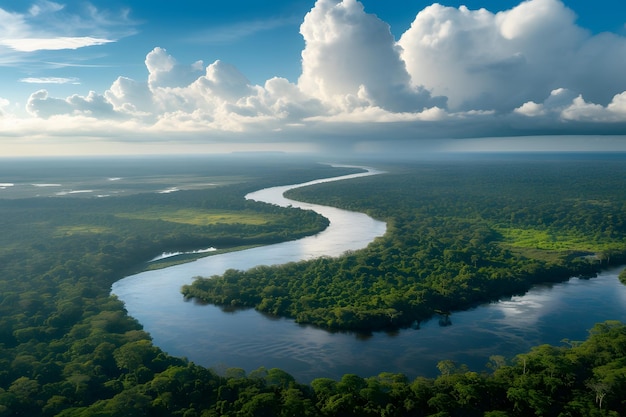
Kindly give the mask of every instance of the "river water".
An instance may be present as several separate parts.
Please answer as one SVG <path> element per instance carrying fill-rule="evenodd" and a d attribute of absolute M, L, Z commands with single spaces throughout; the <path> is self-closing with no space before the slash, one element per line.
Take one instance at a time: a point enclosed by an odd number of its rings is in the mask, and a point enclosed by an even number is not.
<path fill-rule="evenodd" d="M 354 373 L 365 377 L 385 372 L 403 373 L 410 377 L 437 375 L 437 361 L 447 359 L 466 364 L 472 369 L 481 371 L 491 355 L 513 356 L 541 343 L 559 344 L 562 339 L 583 340 L 594 323 L 611 319 L 626 321 L 626 288 L 617 278 L 620 269 L 610 269 L 591 279 L 573 278 L 564 283 L 536 286 L 526 294 L 453 314 L 446 320 L 435 318 L 414 329 L 366 334 L 343 332 L 333 333 L 310 326 L 298 325 L 292 320 L 266 316 L 252 309 L 227 311 L 212 305 L 200 305 L 192 301 L 185 301 L 180 291 L 182 285 L 192 283 L 193 277 L 220 274 L 230 268 L 247 269 L 257 265 L 272 265 L 324 256 L 338 256 L 346 251 L 363 248 L 386 231 L 386 225 L 365 215 L 329 207 L 288 200 L 281 195 L 288 189 L 333 180 L 344 180 L 379 173 L 372 169 L 365 173 L 315 181 L 304 184 L 270 188 L 249 194 L 246 198 L 314 210 L 330 219 L 330 227 L 317 235 L 294 241 L 206 257 L 196 261 L 163 269 L 145 272 L 124 278 L 113 285 L 112 292 L 124 302 L 129 314 L 137 319 L 151 335 L 155 344 L 171 355 L 187 358 L 198 364 L 220 370 L 230 367 L 238 367 L 250 371 L 260 368 L 280 368 L 290 373 L 303 383 L 318 377 L 340 378 L 344 373 Z"/>

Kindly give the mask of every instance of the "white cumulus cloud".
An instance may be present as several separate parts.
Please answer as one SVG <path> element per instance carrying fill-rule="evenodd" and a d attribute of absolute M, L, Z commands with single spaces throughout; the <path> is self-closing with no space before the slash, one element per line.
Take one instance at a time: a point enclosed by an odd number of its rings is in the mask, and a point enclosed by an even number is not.
<path fill-rule="evenodd" d="M 184 65 L 178 64 L 174 58 L 163 48 L 156 47 L 146 56 L 145 63 L 149 73 L 148 81 L 151 88 L 166 87 L 180 87 L 187 86 L 197 79 L 202 73 L 204 68 L 201 60 L 191 65 Z"/>
<path fill-rule="evenodd" d="M 5 111 L 10 105 L 11 104 L 10 101 L 1 97 L 0 98 L 0 116 L 4 115 Z"/>
<path fill-rule="evenodd" d="M 435 4 L 426 8 L 417 15 L 409 30 L 402 35 L 398 43 L 402 48 L 402 55 L 414 84 L 424 86 L 435 94 L 447 96 L 451 109 L 495 109 L 502 112 L 510 111 L 529 101 L 539 101 L 551 91 L 560 88 L 565 88 L 607 103 L 616 92 L 626 90 L 626 78 L 621 75 L 626 67 L 626 38 L 603 34 L 595 36 L 575 24 L 576 15 L 559 0 L 527 0 L 512 9 L 494 14 L 484 9 L 470 11 L 467 7 L 453 8 Z"/>
<path fill-rule="evenodd" d="M 104 94 L 106 98 L 113 106 L 116 111 L 134 116 L 149 116 L 155 109 L 152 93 L 147 82 L 141 82 L 125 77 L 118 77 Z"/>
<path fill-rule="evenodd" d="M 65 99 L 50 97 L 47 90 L 40 90 L 30 95 L 27 104 L 27 111 L 31 114 L 38 117 L 45 118 L 58 115 L 67 115 L 88 116 L 96 118 L 108 119 L 119 117 L 119 114 L 115 112 L 112 104 L 103 96 L 92 91 L 87 96 L 73 95 Z"/>
<path fill-rule="evenodd" d="M 440 98 L 433 99 L 429 92 L 418 86 L 412 86 L 405 65 L 400 56 L 401 51 L 390 31 L 389 25 L 374 15 L 365 13 L 363 5 L 355 0 L 346 0 L 339 2 L 331 0 L 318 0 L 313 8 L 305 17 L 300 30 L 305 42 L 305 48 L 302 53 L 302 74 L 299 79 L 298 84 L 302 91 L 312 96 L 345 109 L 374 105 L 393 111 L 419 111 L 436 105 L 445 106 L 445 99 Z"/>
<path fill-rule="evenodd" d="M 25 107 L 31 118 L 2 126 L 6 134 L 22 129 L 58 134 L 118 135 L 119 140 L 166 138 L 214 138 L 260 140 L 323 140 L 329 143 L 396 138 L 406 140 L 587 132 L 602 134 L 623 131 L 626 121 L 626 38 L 613 34 L 593 35 L 576 25 L 576 17 L 560 0 L 527 0 L 515 8 L 495 14 L 483 9 L 453 8 L 435 4 L 418 13 L 411 27 L 396 42 L 388 24 L 366 11 L 358 0 L 318 0 L 303 20 L 300 30 L 306 44 L 302 53 L 302 72 L 296 84 L 276 76 L 257 86 L 234 66 L 219 59 L 207 65 L 200 61 L 182 63 L 160 46 L 147 53 L 144 62 L 148 76 L 135 80 L 120 74 L 105 92 L 57 98 L 42 89 L 31 94 Z M 64 79 L 31 78 L 22 82 L 55 83 Z M 5 24 L 5 31 L 22 31 L 19 21 Z M 48 10 L 31 10 L 33 14 L 53 13 L 56 3 L 47 2 Z"/>
<path fill-rule="evenodd" d="M 580 121 L 603 122 L 622 122 L 626 121 L 626 92 L 622 93 L 614 96 L 611 102 L 606 106 L 601 105 L 588 102 L 580 95 L 573 100 L 572 104 L 562 111 L 562 119 Z"/>
<path fill-rule="evenodd" d="M 553 115 L 561 113 L 566 108 L 571 105 L 572 101 L 576 98 L 576 94 L 569 90 L 563 88 L 559 88 L 552 91 L 547 99 L 542 103 L 537 103 L 533 101 L 529 101 L 514 110 L 514 113 L 530 117 Z"/>

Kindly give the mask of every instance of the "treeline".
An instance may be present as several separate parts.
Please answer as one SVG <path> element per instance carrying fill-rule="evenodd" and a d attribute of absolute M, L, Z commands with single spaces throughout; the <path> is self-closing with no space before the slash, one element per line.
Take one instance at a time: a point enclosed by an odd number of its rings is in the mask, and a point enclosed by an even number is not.
<path fill-rule="evenodd" d="M 249 306 L 271 314 L 291 317 L 300 323 L 310 323 L 324 328 L 371 330 L 415 325 L 436 313 L 462 309 L 507 295 L 524 293 L 533 283 L 563 280 L 575 275 L 591 276 L 610 263 L 622 262 L 626 253 L 626 187 L 623 180 L 626 170 L 622 163 L 572 162 L 532 162 L 503 164 L 478 162 L 423 164 L 391 168 L 388 174 L 342 182 L 330 183 L 289 191 L 289 197 L 365 212 L 388 223 L 388 233 L 365 249 L 337 258 L 325 258 L 280 266 L 257 267 L 247 271 L 228 270 L 224 275 L 198 279 L 182 289 L 185 296 L 223 305 Z"/>
<path fill-rule="evenodd" d="M 60 199 L 0 200 L 0 328 L 0 416 L 100 417 L 109 416 L 353 416 L 524 416 L 528 415 L 613 416 L 626 414 L 624 401 L 625 381 L 626 326 L 611 321 L 594 327 L 587 341 L 563 347 L 541 346 L 509 362 L 499 357 L 492 357 L 493 374 L 478 374 L 445 360 L 438 365 L 442 375 L 435 379 L 418 378 L 412 381 L 397 373 L 367 377 L 347 375 L 337 381 L 322 378 L 304 386 L 279 369 L 262 369 L 246 374 L 242 369 L 230 369 L 221 375 L 182 359 L 171 357 L 153 345 L 139 323 L 127 315 L 121 302 L 109 295 L 111 283 L 152 256 L 164 251 L 182 249 L 172 243 L 185 243 L 185 233 L 198 238 L 197 242 L 213 244 L 211 229 L 159 220 L 143 220 L 114 216 L 118 213 L 138 212 L 147 207 L 202 208 L 202 203 L 221 209 L 219 201 L 259 213 L 281 211 L 286 223 L 310 227 L 317 222 L 317 215 L 304 222 L 299 211 L 234 202 L 259 185 L 250 179 L 244 184 L 218 189 L 161 195 L 147 195 L 106 199 Z M 264 185 L 291 183 L 333 174 L 336 170 L 310 165 L 297 164 L 267 168 L 258 180 Z M 236 234 L 241 225 L 231 224 L 229 232 Z M 303 229 L 292 229 L 293 237 Z"/>
<path fill-rule="evenodd" d="M 312 164 L 284 163 L 260 168 L 256 180 L 254 166 L 240 168 L 246 179 L 239 178 L 236 183 L 208 189 L 164 194 L 138 194 L 125 197 L 95 198 L 33 198 L 0 200 L 0 364 L 0 416 L 50 416 L 74 407 L 85 407 L 118 395 L 126 401 L 130 411 L 98 411 L 107 415 L 132 415 L 133 407 L 145 408 L 142 395 L 135 396 L 134 386 L 175 366 L 192 366 L 183 361 L 167 356 L 154 347 L 137 322 L 126 315 L 123 305 L 110 295 L 111 284 L 131 271 L 144 266 L 146 261 L 162 252 L 216 246 L 221 249 L 240 245 L 263 244 L 293 239 L 322 230 L 328 221 L 315 213 L 294 209 L 288 210 L 243 199 L 247 192 L 269 185 L 281 185 L 355 171 Z M 165 215 L 180 208 L 201 214 L 210 213 L 214 210 L 237 214 L 252 214 L 264 221 L 247 224 L 233 222 L 200 224 L 170 221 L 154 218 L 154 213 Z M 220 174 L 209 167 L 189 174 L 199 176 Z M 150 218 L 129 218 L 126 213 L 140 214 L 150 211 Z M 203 375 L 209 371 L 196 371 Z"/>
<path fill-rule="evenodd" d="M 551 416 L 621 416 L 626 412 L 626 365 L 623 360 L 626 349 L 626 326 L 618 321 L 597 324 L 591 331 L 588 340 L 561 347 L 543 345 L 515 357 L 510 364 L 501 356 L 490 357 L 491 373 L 470 372 L 463 366 L 444 360 L 437 364 L 440 374 L 437 378 L 417 378 L 411 381 L 402 374 L 383 373 L 369 378 L 347 373 L 338 381 L 326 378 L 314 379 L 310 385 L 299 384 L 288 374 L 278 369 L 259 369 L 248 374 L 237 368 L 228 369 L 223 376 L 188 362 L 166 356 L 135 330 L 120 333 L 75 335 L 72 350 L 64 354 L 75 359 L 63 367 L 34 365 L 38 372 L 25 374 L 12 381 L 6 390 L 0 391 L 0 415 L 57 416 L 62 417 L 129 416 L 267 417 L 310 416 L 460 417 Z M 83 327 L 91 327 L 102 319 L 93 318 L 94 323 L 83 323 Z M 62 352 L 49 352 L 58 356 Z"/>

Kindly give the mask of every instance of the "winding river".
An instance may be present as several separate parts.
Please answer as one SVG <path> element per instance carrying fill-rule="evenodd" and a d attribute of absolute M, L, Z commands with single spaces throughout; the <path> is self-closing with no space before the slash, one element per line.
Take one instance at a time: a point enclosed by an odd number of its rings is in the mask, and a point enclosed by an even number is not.
<path fill-rule="evenodd" d="M 288 189 L 330 181 L 344 180 L 381 173 L 371 169 L 366 172 L 294 185 L 269 188 L 249 194 L 246 198 L 286 206 L 315 210 L 330 219 L 330 226 L 319 234 L 294 241 L 206 257 L 192 262 L 158 270 L 144 272 L 124 278 L 113 285 L 111 292 L 124 302 L 129 314 L 137 319 L 151 335 L 155 344 L 171 355 L 187 358 L 198 364 L 220 370 L 230 367 L 239 367 L 249 371 L 263 367 L 284 369 L 302 382 L 308 382 L 317 377 L 339 378 L 347 372 L 369 377 L 385 371 L 403 373 L 410 377 L 437 375 L 436 365 L 439 360 L 448 359 L 467 364 L 471 369 L 482 370 L 491 355 L 497 354 L 511 357 L 541 343 L 559 344 L 562 339 L 582 340 L 594 323 L 611 319 L 626 321 L 626 287 L 616 279 L 620 269 L 610 269 L 591 279 L 573 278 L 564 283 L 534 287 L 527 294 L 451 315 L 449 323 L 434 319 L 422 324 L 420 329 L 407 329 L 391 333 L 379 332 L 371 334 L 333 333 L 309 326 L 299 325 L 292 320 L 266 316 L 252 309 L 227 311 L 212 305 L 201 305 L 184 300 L 180 291 L 181 286 L 193 282 L 193 277 L 220 274 L 230 268 L 247 269 L 257 265 L 272 265 L 324 256 L 338 256 L 347 251 L 363 248 L 386 231 L 386 225 L 363 214 L 285 199 L 282 194 Z"/>

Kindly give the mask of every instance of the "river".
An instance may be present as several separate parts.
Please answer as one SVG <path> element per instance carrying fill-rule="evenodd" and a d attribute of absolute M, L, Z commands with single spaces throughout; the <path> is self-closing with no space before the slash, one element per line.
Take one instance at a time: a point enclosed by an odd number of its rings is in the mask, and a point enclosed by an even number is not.
<path fill-rule="evenodd" d="M 368 334 L 341 332 L 333 333 L 310 326 L 298 325 L 292 320 L 266 316 L 252 309 L 227 311 L 212 305 L 200 305 L 192 301 L 184 301 L 180 290 L 183 285 L 193 282 L 193 277 L 220 274 L 230 268 L 247 269 L 257 265 L 272 265 L 324 256 L 338 256 L 346 251 L 363 248 L 386 231 L 386 225 L 365 215 L 325 206 L 298 202 L 284 198 L 281 194 L 288 189 L 323 182 L 348 179 L 380 173 L 374 169 L 364 173 L 314 181 L 303 184 L 270 188 L 249 194 L 246 198 L 318 211 L 330 220 L 330 226 L 319 234 L 298 240 L 241 251 L 210 256 L 188 263 L 129 276 L 115 283 L 111 291 L 124 302 L 129 314 L 137 319 L 151 336 L 155 344 L 171 355 L 187 358 L 198 364 L 220 370 L 230 367 L 239 367 L 249 371 L 261 368 L 280 368 L 292 374 L 301 382 L 308 382 L 317 377 L 339 378 L 347 372 L 369 377 L 385 371 L 403 373 L 410 377 L 437 375 L 437 361 L 447 359 L 466 364 L 472 369 L 481 371 L 491 355 L 513 356 L 541 343 L 559 344 L 562 339 L 583 340 L 594 323 L 611 319 L 626 321 L 626 287 L 616 279 L 620 269 L 610 269 L 591 279 L 573 278 L 564 283 L 536 286 L 526 294 L 450 315 L 448 324 L 435 318 L 422 324 L 421 328 Z"/>

